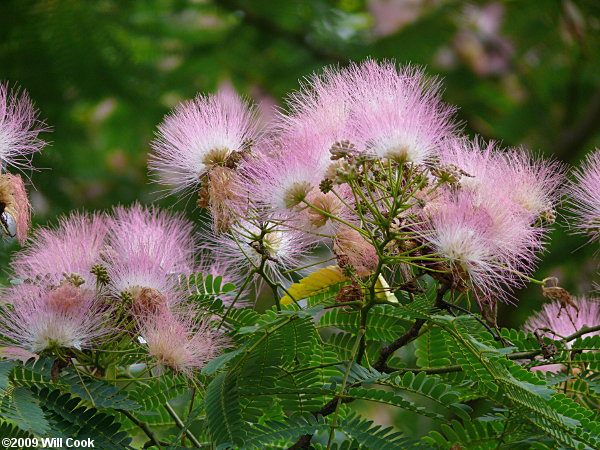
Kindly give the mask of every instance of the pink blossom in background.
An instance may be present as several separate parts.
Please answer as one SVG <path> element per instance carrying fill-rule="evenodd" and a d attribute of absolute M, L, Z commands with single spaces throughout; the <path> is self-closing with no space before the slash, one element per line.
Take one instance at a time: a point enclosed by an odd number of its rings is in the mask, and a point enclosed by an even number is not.
<path fill-rule="evenodd" d="M 102 337 L 111 331 L 106 322 L 106 318 L 110 316 L 94 291 L 84 287 L 78 287 L 67 283 L 56 287 L 41 287 L 28 284 L 22 284 L 8 291 L 5 301 L 11 304 L 12 308 L 6 308 L 0 318 L 0 333 L 9 339 L 6 343 L 30 352 L 37 353 L 54 346 L 79 349 L 91 347 Z"/>
<path fill-rule="evenodd" d="M 466 6 L 463 15 L 459 20 L 460 29 L 454 38 L 453 47 L 455 51 L 472 69 L 478 75 L 482 77 L 505 74 L 511 69 L 511 60 L 514 53 L 514 47 L 512 41 L 501 35 L 500 30 L 504 15 L 504 6 L 499 2 L 491 2 L 483 6 L 471 5 Z"/>
<path fill-rule="evenodd" d="M 41 280 L 54 284 L 60 284 L 64 274 L 68 275 L 77 274 L 85 281 L 85 287 L 92 289 L 96 282 L 96 276 L 90 273 L 93 266 L 100 262 L 100 254 L 104 248 L 106 235 L 108 230 L 105 218 L 97 214 L 89 214 L 73 213 L 69 216 L 61 218 L 57 227 L 53 228 L 39 228 L 34 234 L 29 245 L 23 250 L 16 254 L 11 265 L 16 276 L 33 280 Z"/>
<path fill-rule="evenodd" d="M 571 214 L 574 218 L 575 232 L 589 236 L 590 240 L 597 241 L 600 239 L 600 150 L 596 149 L 595 151 L 587 156 L 581 167 L 574 172 L 574 176 L 575 180 L 568 186 L 569 204 L 569 209 Z"/>
<path fill-rule="evenodd" d="M 158 127 L 157 137 L 152 143 L 153 152 L 149 158 L 149 167 L 156 181 L 166 185 L 175 193 L 198 188 L 201 183 L 201 177 L 213 166 L 224 163 L 233 153 L 242 151 L 251 143 L 257 140 L 259 135 L 257 118 L 253 109 L 235 93 L 228 89 L 209 96 L 198 95 L 195 99 L 181 103 L 173 112 L 166 116 L 164 120 Z"/>
<path fill-rule="evenodd" d="M 7 85 L 0 83 L 0 159 L 2 163 L 20 169 L 32 169 L 32 156 L 40 150 L 47 144 L 37 136 L 49 130 L 45 123 L 38 119 L 39 115 L 27 93 L 18 89 L 10 91 Z M 1 168 L 2 173 L 5 168 Z"/>
<path fill-rule="evenodd" d="M 550 303 L 545 303 L 539 311 L 530 316 L 523 327 L 524 330 L 533 333 L 538 333 L 554 340 L 560 339 L 568 336 L 580 330 L 585 326 L 594 326 L 600 324 L 600 299 L 595 298 L 577 297 L 579 298 L 572 298 L 577 307 L 569 304 L 563 305 L 558 301 L 554 301 Z M 543 372 L 557 372 L 564 369 L 563 364 L 547 364 L 549 365 L 536 366 L 531 370 L 539 370 Z M 585 334 L 581 337 L 591 336 L 600 334 L 600 331 Z"/>
<path fill-rule="evenodd" d="M 563 305 L 558 301 L 554 301 L 543 305 L 540 311 L 533 314 L 527 321 L 523 327 L 524 330 L 531 332 L 539 331 L 542 334 L 552 339 L 559 339 L 570 335 L 580 330 L 585 326 L 595 326 L 600 324 L 600 299 L 596 298 L 577 297 L 572 299 L 577 306 L 567 304 Z M 600 334 L 597 330 L 596 332 L 585 334 L 583 337 Z"/>
<path fill-rule="evenodd" d="M 206 322 L 196 321 L 197 312 L 191 310 L 175 313 L 168 311 L 162 311 L 158 314 L 138 318 L 140 325 L 140 333 L 148 352 L 160 365 L 170 367 L 174 370 L 188 376 L 192 375 L 194 371 L 200 369 L 211 360 L 225 347 L 226 341 L 224 337 L 212 331 Z"/>
<path fill-rule="evenodd" d="M 434 3 L 438 3 L 425 0 L 369 0 L 367 4 L 369 11 L 374 18 L 373 34 L 377 37 L 384 37 L 393 34 L 399 30 L 404 26 L 414 22 L 421 16 L 425 4 Z"/>

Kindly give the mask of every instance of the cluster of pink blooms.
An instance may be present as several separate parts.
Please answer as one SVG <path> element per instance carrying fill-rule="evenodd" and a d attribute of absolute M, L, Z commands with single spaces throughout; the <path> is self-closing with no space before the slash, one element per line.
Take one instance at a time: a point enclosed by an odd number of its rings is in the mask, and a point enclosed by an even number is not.
<path fill-rule="evenodd" d="M 189 293 L 185 281 L 190 274 L 204 270 L 195 263 L 195 244 L 192 224 L 177 215 L 137 205 L 128 208 L 116 207 L 111 215 L 75 214 L 62 219 L 56 228 L 44 228 L 37 230 L 29 245 L 15 256 L 11 266 L 14 276 L 22 282 L 4 293 L 4 313 L 0 318 L 0 334 L 6 338 L 7 355 L 32 355 L 59 348 L 92 349 L 113 342 L 125 333 L 131 339 L 137 339 L 159 363 L 183 373 L 190 373 L 214 357 L 224 344 L 223 338 L 209 329 L 209 320 L 188 304 Z M 132 323 L 134 327 L 134 338 L 127 334 Z"/>
<path fill-rule="evenodd" d="M 225 344 L 222 337 L 209 329 L 210 320 L 188 304 L 189 288 L 182 280 L 196 272 L 224 275 L 239 286 L 249 274 L 268 276 L 272 284 L 290 282 L 289 272 L 318 264 L 316 248 L 328 258 L 353 267 L 358 277 L 372 274 L 381 257 L 360 228 L 373 218 L 360 216 L 356 191 L 343 181 L 331 183 L 348 169 L 344 154 L 366 161 L 383 161 L 417 171 L 427 180 L 411 194 L 415 202 L 397 219 L 429 260 L 443 261 L 435 267 L 451 274 L 456 288 L 470 288 L 479 301 L 488 298 L 508 299 L 512 288 L 521 285 L 534 268 L 562 193 L 566 166 L 540 158 L 521 148 L 502 149 L 496 143 L 464 137 L 454 119 L 454 108 L 442 102 L 439 82 L 414 67 L 398 68 L 394 63 L 369 60 L 340 69 L 331 68 L 309 78 L 263 130 L 256 109 L 229 89 L 183 103 L 159 125 L 149 164 L 156 180 L 175 193 L 198 191 L 198 203 L 212 212 L 212 228 L 202 232 L 200 246 L 193 235 L 193 226 L 180 216 L 138 205 L 115 208 L 110 215 L 73 214 L 54 228 L 41 228 L 10 264 L 15 277 L 22 281 L 4 292 L 5 313 L 0 318 L 0 332 L 7 340 L 5 354 L 23 356 L 60 348 L 85 349 L 99 347 L 133 330 L 122 326 L 133 323 L 134 338 L 160 363 L 187 374 L 203 365 Z M 0 85 L 0 198 L 2 226 L 9 232 L 13 221 L 20 240 L 25 241 L 29 220 L 29 201 L 20 177 L 5 172 L 7 166 L 29 168 L 30 157 L 44 145 L 37 135 L 45 129 L 26 95 L 9 94 L 7 88 Z M 594 153 L 577 173 L 569 189 L 578 229 L 596 240 L 600 234 L 600 152 Z M 582 307 L 578 313 L 586 323 L 597 320 L 597 301 L 594 312 Z M 537 328 L 554 313 L 550 312 L 527 325 Z M 547 321 L 545 326 L 560 334 L 562 330 Z M 206 252 L 200 265 L 197 253 Z"/>
<path fill-rule="evenodd" d="M 281 273 L 295 266 L 306 264 L 311 246 L 326 244 L 337 254 L 342 251 L 364 275 L 377 265 L 377 256 L 372 246 L 347 224 L 358 224 L 352 192 L 343 185 L 336 188 L 336 193 L 320 191 L 319 185 L 326 178 L 333 178 L 340 169 L 340 161 L 332 161 L 331 148 L 339 147 L 368 158 L 394 161 L 416 167 L 456 167 L 464 174 L 457 183 L 440 187 L 417 214 L 414 228 L 433 254 L 444 258 L 458 278 L 466 278 L 479 297 L 493 295 L 506 299 L 508 288 L 517 286 L 534 267 L 547 227 L 554 219 L 554 209 L 559 199 L 559 187 L 564 179 L 565 167 L 557 162 L 543 160 L 521 148 L 505 149 L 478 139 L 473 141 L 461 136 L 453 118 L 454 108 L 442 103 L 439 82 L 413 67 L 398 68 L 394 63 L 368 60 L 342 69 L 332 68 L 308 79 L 301 89 L 288 97 L 286 109 L 276 114 L 272 123 L 262 133 L 256 125 L 252 109 L 242 100 L 218 95 L 183 104 L 160 125 L 150 166 L 161 182 L 179 191 L 196 188 L 201 182 L 206 193 L 211 190 L 210 166 L 189 161 L 215 161 L 215 154 L 221 155 L 221 166 L 227 167 L 231 180 L 218 184 L 230 193 L 226 207 L 231 216 L 228 227 L 215 226 L 205 237 L 209 249 L 230 267 L 248 271 L 266 251 L 271 271 Z M 223 217 L 222 196 L 209 196 L 202 206 L 207 206 L 217 221 Z M 301 208 L 304 201 L 318 208 Z M 273 243 L 257 250 L 256 243 Z"/>

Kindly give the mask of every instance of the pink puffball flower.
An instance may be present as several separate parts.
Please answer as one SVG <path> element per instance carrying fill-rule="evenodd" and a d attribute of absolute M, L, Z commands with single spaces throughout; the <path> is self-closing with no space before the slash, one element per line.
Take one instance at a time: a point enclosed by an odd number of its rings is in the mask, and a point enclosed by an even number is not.
<path fill-rule="evenodd" d="M 128 208 L 120 207 L 114 208 L 114 217 L 111 219 L 106 248 L 103 255 L 109 281 L 107 290 L 115 296 L 130 295 L 136 313 L 148 312 L 163 307 L 171 307 L 181 302 L 185 290 L 183 278 L 193 273 L 195 264 L 194 253 L 197 247 L 193 235 L 193 225 L 181 216 L 136 204 Z"/>
<path fill-rule="evenodd" d="M 538 223 L 541 218 L 548 222 L 553 222 L 554 209 L 559 199 L 559 188 L 564 180 L 565 166 L 559 162 L 537 158 L 524 149 L 516 148 L 503 151 L 493 142 L 485 143 L 479 139 L 471 142 L 465 140 L 455 140 L 441 152 L 441 163 L 454 165 L 468 174 L 460 179 L 460 188 L 474 193 L 476 202 L 484 202 L 487 198 L 504 196 L 511 203 L 515 213 L 527 216 L 532 224 Z"/>
<path fill-rule="evenodd" d="M 162 366 L 167 366 L 187 376 L 191 376 L 195 371 L 200 369 L 216 356 L 225 345 L 225 338 L 211 330 L 207 322 L 197 321 L 192 317 L 196 316 L 193 311 L 174 313 L 167 311 L 161 311 L 160 313 L 139 318 L 141 325 L 140 335 L 150 355 Z"/>
<path fill-rule="evenodd" d="M 506 178 L 508 183 L 507 192 L 509 197 L 523 213 L 531 218 L 531 222 L 535 223 L 541 219 L 548 223 L 553 223 L 555 219 L 555 214 L 554 210 L 560 198 L 560 189 L 565 179 L 566 165 L 557 161 L 547 160 L 534 156 L 524 149 L 520 148 L 511 149 L 504 154 L 509 168 Z"/>
<path fill-rule="evenodd" d="M 457 279 L 467 282 L 480 294 L 505 296 L 501 287 L 505 285 L 518 285 L 520 280 L 514 275 L 515 271 L 528 271 L 535 261 L 534 251 L 539 245 L 537 234 L 532 234 L 528 221 L 518 220 L 503 199 L 490 198 L 484 203 L 476 203 L 471 192 L 455 191 L 439 198 L 425 206 L 422 212 L 423 222 L 416 226 L 418 232 L 431 249 L 432 255 L 446 259 Z"/>
<path fill-rule="evenodd" d="M 300 157 L 308 153 L 308 149 L 302 147 L 304 143 L 309 143 L 311 157 L 320 165 L 329 161 L 331 156 L 329 151 L 336 141 L 351 139 L 350 130 L 351 108 L 351 87 L 344 78 L 344 72 L 335 67 L 324 68 L 323 74 L 314 74 L 306 79 L 301 85 L 300 89 L 290 94 L 286 100 L 287 111 L 278 115 L 273 126 L 274 132 L 281 141 L 282 156 L 293 155 Z"/>
<path fill-rule="evenodd" d="M 29 246 L 16 255 L 11 265 L 16 276 L 36 281 L 41 280 L 58 286 L 65 276 L 76 275 L 85 281 L 85 287 L 92 289 L 96 282 L 96 276 L 90 272 L 95 264 L 100 263 L 100 254 L 104 248 L 106 235 L 108 230 L 106 220 L 104 216 L 74 213 L 69 216 L 61 218 L 56 228 L 41 228 L 36 231 Z"/>
<path fill-rule="evenodd" d="M 575 171 L 575 181 L 569 185 L 568 192 L 570 199 L 569 209 L 575 219 L 576 232 L 582 234 L 588 235 L 591 241 L 596 241 L 600 240 L 600 150 L 596 149 L 595 151 L 587 156 L 581 168 Z"/>
<path fill-rule="evenodd" d="M 226 164 L 230 156 L 243 151 L 258 138 L 258 120 L 255 113 L 246 102 L 230 90 L 222 90 L 214 95 L 199 95 L 193 100 L 182 103 L 158 126 L 157 138 L 152 143 L 153 152 L 150 156 L 149 166 L 159 182 L 169 186 L 174 193 L 198 188 L 201 183 L 201 178 L 213 167 Z"/>
<path fill-rule="evenodd" d="M 0 317 L 0 333 L 21 349 L 35 353 L 56 347 L 81 349 L 91 347 L 110 331 L 106 323 L 107 311 L 93 290 L 67 283 L 54 287 L 42 287 L 26 284 L 22 284 L 8 292 L 6 300 L 10 305 L 5 305 L 3 313 Z"/>
<path fill-rule="evenodd" d="M 573 298 L 576 307 L 569 304 L 564 305 L 557 301 L 550 302 L 543 305 L 541 310 L 532 315 L 527 321 L 522 329 L 533 333 L 537 331 L 546 336 L 552 339 L 558 339 L 566 337 L 580 330 L 585 326 L 591 327 L 600 324 L 600 299 L 596 298 L 577 297 L 579 298 Z M 585 334 L 581 337 L 585 337 L 600 334 L 600 331 Z"/>
<path fill-rule="evenodd" d="M 394 62 L 377 63 L 371 59 L 359 64 L 354 64 L 344 71 L 344 79 L 352 86 L 353 92 L 352 121 L 355 143 L 372 157 L 392 159 L 400 162 L 425 163 L 435 157 L 448 139 L 453 139 L 456 127 L 452 120 L 454 108 L 441 102 L 440 83 L 434 79 L 427 79 L 422 70 L 411 66 L 399 69 Z"/>
<path fill-rule="evenodd" d="M 318 190 L 319 183 L 324 179 L 325 172 L 330 160 L 321 158 L 318 139 L 297 140 L 288 142 L 286 147 L 280 153 L 263 149 L 263 157 L 255 159 L 242 168 L 243 178 L 243 185 L 240 189 L 248 192 L 248 197 L 259 206 L 267 208 L 271 211 L 278 213 L 289 211 L 298 206 L 302 207 L 306 197 L 312 190 Z M 275 143 L 270 144 L 275 147 Z"/>
<path fill-rule="evenodd" d="M 35 109 L 31 100 L 26 92 L 20 93 L 18 89 L 10 92 L 6 85 L 0 84 L 0 163 L 20 169 L 32 169 L 31 160 L 33 155 L 41 150 L 47 143 L 37 137 L 42 132 L 49 131 L 44 122 L 39 120 L 39 112 Z M 3 167 L 0 171 L 4 171 Z"/>
<path fill-rule="evenodd" d="M 205 243 L 204 247 L 211 252 L 214 258 L 222 262 L 232 271 L 242 277 L 255 268 L 259 267 L 264 256 L 266 272 L 276 281 L 282 282 L 287 279 L 282 272 L 286 270 L 296 268 L 303 265 L 302 262 L 307 256 L 310 246 L 307 241 L 306 234 L 301 231 L 288 228 L 285 224 L 286 218 L 281 216 L 280 220 L 269 222 L 248 221 L 238 222 L 229 233 L 216 235 L 209 234 L 204 236 Z"/>
<path fill-rule="evenodd" d="M 133 253 L 125 255 L 112 255 L 112 257 L 104 257 L 109 281 L 107 288 L 109 293 L 116 297 L 130 296 L 134 311 L 138 314 L 153 312 L 157 309 L 174 307 L 181 302 L 184 291 L 183 283 L 178 274 L 168 272 L 153 259 L 143 253 Z"/>
<path fill-rule="evenodd" d="M 530 316 L 523 327 L 524 330 L 533 333 L 538 333 L 554 340 L 563 338 L 571 335 L 586 326 L 592 326 L 600 324 L 600 300 L 597 298 L 592 298 L 579 297 L 573 299 L 577 307 L 569 304 L 563 305 L 558 301 L 554 301 L 543 305 L 541 310 Z M 535 367 L 531 370 L 540 370 L 544 372 L 558 372 L 564 369 L 563 364 L 549 364 Z M 600 334 L 600 331 L 585 333 L 582 337 L 586 337 Z"/>
<path fill-rule="evenodd" d="M 173 274 L 188 273 L 193 270 L 194 262 L 194 252 L 198 249 L 193 234 L 193 224 L 187 220 L 180 214 L 171 213 L 152 207 L 145 207 L 139 204 L 135 204 L 129 207 L 114 207 L 113 216 L 110 220 L 110 232 L 107 238 L 108 245 L 105 258 L 112 264 L 118 261 L 126 262 L 132 257 L 144 257 L 155 262 L 166 273 Z"/>

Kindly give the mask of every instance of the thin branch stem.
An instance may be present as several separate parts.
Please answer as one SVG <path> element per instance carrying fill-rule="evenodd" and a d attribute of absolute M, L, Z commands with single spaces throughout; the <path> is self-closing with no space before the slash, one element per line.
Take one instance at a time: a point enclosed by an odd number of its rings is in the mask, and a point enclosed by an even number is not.
<path fill-rule="evenodd" d="M 201 443 L 197 439 L 185 425 L 171 406 L 167 401 L 163 405 L 169 414 L 174 420 L 176 424 L 180 429 L 185 430 L 185 434 L 196 447 L 201 447 Z"/>

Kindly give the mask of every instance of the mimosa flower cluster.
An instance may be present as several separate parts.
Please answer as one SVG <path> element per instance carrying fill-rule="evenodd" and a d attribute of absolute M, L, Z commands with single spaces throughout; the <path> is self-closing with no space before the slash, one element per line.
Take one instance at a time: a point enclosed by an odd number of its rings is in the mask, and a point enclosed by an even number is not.
<path fill-rule="evenodd" d="M 453 117 L 455 109 L 441 101 L 440 83 L 414 67 L 399 68 L 393 63 L 368 60 L 342 69 L 332 68 L 308 78 L 302 88 L 288 97 L 286 106 L 266 129 L 259 130 L 253 108 L 242 99 L 220 94 L 182 104 L 160 125 L 150 165 L 158 180 L 177 192 L 198 189 L 199 203 L 213 213 L 213 228 L 206 235 L 206 247 L 240 275 L 261 272 L 261 261 L 273 283 L 284 285 L 287 274 L 296 267 L 314 264 L 314 248 L 327 249 L 340 266 L 362 278 L 374 272 L 379 264 L 392 267 L 408 263 L 447 283 L 451 288 L 472 293 L 479 303 L 510 298 L 512 289 L 522 285 L 534 270 L 549 226 L 554 222 L 566 171 L 565 164 L 540 158 L 523 148 L 504 149 L 495 143 L 464 137 Z M 387 177 L 389 171 L 400 175 L 393 180 Z M 414 276 L 405 272 L 403 284 Z"/>
<path fill-rule="evenodd" d="M 224 339 L 209 328 L 207 316 L 188 303 L 189 292 L 185 280 L 192 274 L 206 271 L 195 262 L 196 248 L 192 224 L 178 215 L 136 205 L 128 208 L 116 207 L 111 214 L 73 214 L 62 219 L 56 228 L 39 228 L 25 248 L 17 253 L 11 264 L 12 274 L 20 283 L 4 292 L 5 311 L 0 317 L 0 334 L 4 336 L 8 354 L 34 356 L 50 351 L 58 352 L 81 351 L 103 348 L 126 338 L 133 345 L 139 345 L 160 364 L 188 374 L 214 357 L 224 344 Z"/>
<path fill-rule="evenodd" d="M 187 280 L 198 273 L 224 276 L 240 289 L 227 308 L 248 305 L 247 290 L 254 285 L 256 299 L 262 286 L 270 288 L 276 308 L 292 282 L 320 267 L 335 265 L 355 290 L 354 301 L 381 276 L 386 278 L 390 291 L 424 292 L 423 283 L 436 282 L 459 297 L 478 303 L 486 320 L 495 326 L 497 300 L 513 301 L 512 291 L 530 281 L 563 197 L 568 195 L 576 231 L 597 242 L 600 231 L 600 157 L 598 151 L 588 157 L 569 183 L 565 164 L 542 158 L 523 148 L 502 148 L 499 144 L 463 135 L 454 117 L 455 108 L 442 102 L 440 82 L 414 67 L 398 68 L 395 63 L 368 61 L 343 68 L 330 68 L 307 79 L 266 127 L 252 105 L 229 90 L 183 102 L 160 123 L 148 162 L 153 177 L 175 195 L 198 194 L 198 205 L 210 211 L 212 224 L 199 232 L 181 215 L 139 205 L 114 207 L 110 213 L 75 213 L 61 219 L 56 227 L 37 229 L 28 240 L 30 206 L 21 176 L 7 172 L 7 168 L 32 168 L 30 158 L 45 145 L 37 136 L 47 129 L 26 94 L 11 93 L 0 85 L 0 201 L 3 232 L 26 244 L 9 265 L 15 284 L 3 291 L 0 330 L 4 356 L 25 359 L 48 353 L 84 360 L 87 352 L 124 342 L 143 349 L 157 364 L 191 376 L 227 346 L 223 332 L 216 329 L 209 313 L 196 306 Z M 528 330 L 559 336 L 598 322 L 598 300 L 589 298 L 547 305 L 525 325 Z"/>

